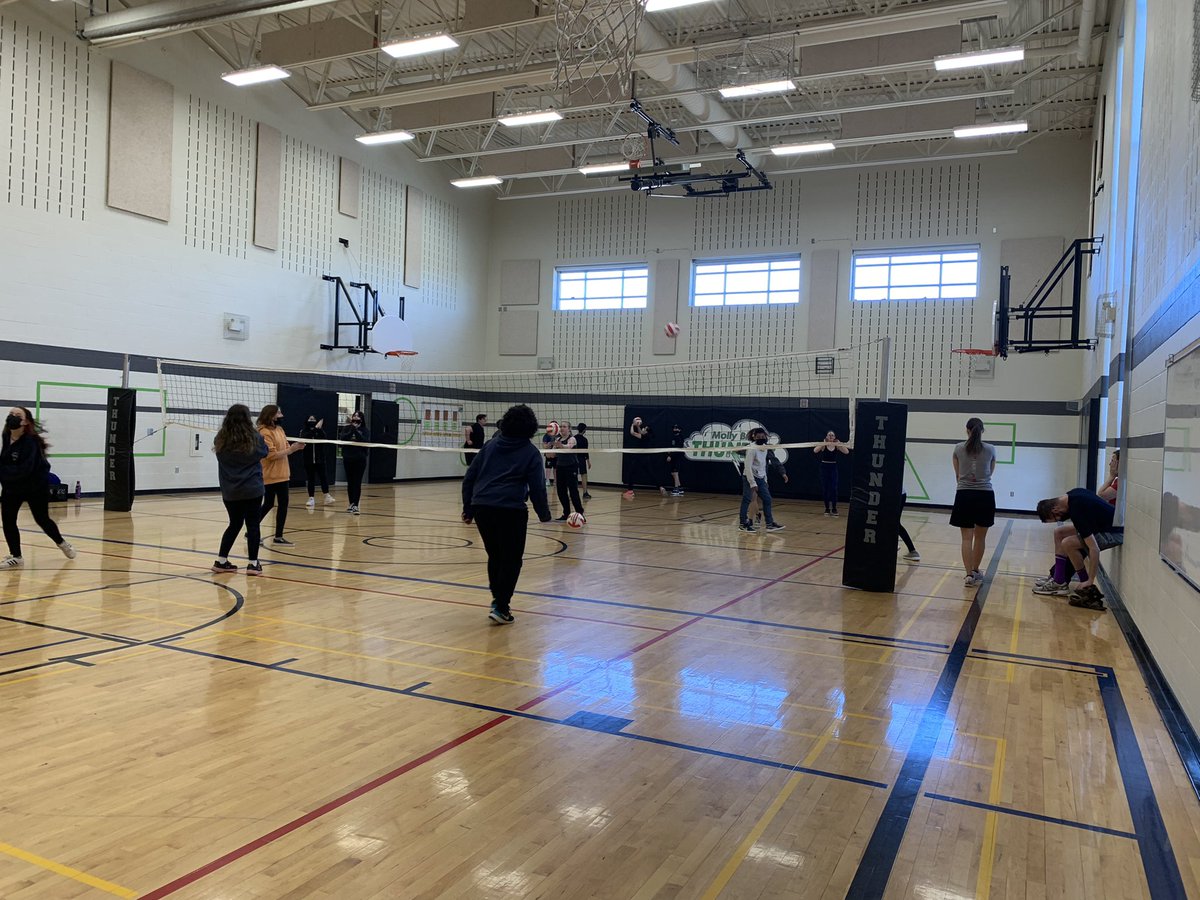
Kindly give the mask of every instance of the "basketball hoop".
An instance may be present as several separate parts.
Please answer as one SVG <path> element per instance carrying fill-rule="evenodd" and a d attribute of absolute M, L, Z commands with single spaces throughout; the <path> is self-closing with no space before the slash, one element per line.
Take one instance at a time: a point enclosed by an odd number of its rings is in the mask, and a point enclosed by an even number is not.
<path fill-rule="evenodd" d="M 388 351 L 383 354 L 386 357 L 414 357 L 418 355 L 418 351 L 412 350 L 395 350 L 391 351 Z"/>
<path fill-rule="evenodd" d="M 966 355 L 990 357 L 994 357 L 996 353 L 994 349 L 978 348 L 958 348 L 950 350 L 953 353 Z"/>

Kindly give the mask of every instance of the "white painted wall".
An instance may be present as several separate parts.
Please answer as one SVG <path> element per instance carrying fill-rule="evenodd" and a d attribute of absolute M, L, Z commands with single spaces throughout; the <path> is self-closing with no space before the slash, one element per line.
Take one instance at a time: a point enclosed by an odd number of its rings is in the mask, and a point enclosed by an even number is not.
<path fill-rule="evenodd" d="M 394 288 L 380 297 L 394 313 L 396 292 L 406 295 L 408 321 L 420 352 L 419 369 L 456 369 L 483 351 L 478 322 L 483 300 L 489 213 L 488 199 L 453 189 L 442 166 L 421 166 L 404 148 L 366 148 L 352 139 L 359 129 L 340 112 L 312 113 L 282 84 L 235 89 L 218 78 L 224 66 L 192 35 L 111 51 L 89 51 L 33 5 L 5 7 L 0 38 L 21 51 L 12 90 L 0 91 L 0 118 L 8 120 L 14 106 L 27 127 L 1 155 L 15 168 L 16 188 L 0 194 L 0 236 L 6 277 L 0 295 L 0 330 L 7 341 L 224 363 L 254 368 L 343 369 L 396 367 L 394 362 L 319 350 L 330 338 L 332 295 L 321 273 L 386 284 L 386 272 L 363 264 L 366 221 L 336 212 L 337 159 L 343 155 L 401 188 L 412 184 L 428 194 L 423 288 Z M 171 82 L 175 88 L 171 220 L 164 223 L 106 208 L 109 60 L 116 59 Z M 315 178 L 295 178 L 283 184 L 285 229 L 293 229 L 292 252 L 262 250 L 251 245 L 255 121 L 278 128 L 294 150 L 314 160 Z M 170 434 L 167 457 L 139 461 L 138 488 L 165 489 L 216 485 L 213 460 L 186 456 L 184 434 Z M 9 403 L 33 401 L 38 380 L 116 385 L 120 373 L 62 365 L 4 365 L 0 393 Z M 188 221 L 188 160 L 210 143 L 233 145 L 233 152 L 201 158 L 198 164 L 235 173 L 233 193 L 193 193 L 189 210 L 211 213 L 217 226 Z M 57 448 L 101 450 L 101 434 L 92 413 L 59 411 L 48 416 Z M 404 454 L 401 477 L 458 474 L 462 467 L 450 456 Z M 98 491 L 102 461 L 61 458 L 54 465 L 65 480 Z M 222 338 L 223 312 L 249 316 L 251 338 L 243 343 Z M 158 387 L 153 377 L 138 376 L 134 385 Z M 64 76 L 63 52 L 77 60 Z M 348 252 L 335 242 L 341 236 L 351 242 Z M 64 93 L 78 101 L 63 105 Z"/>
<path fill-rule="evenodd" d="M 992 341 L 992 305 L 998 292 L 1001 244 L 1005 239 L 1055 236 L 1069 240 L 1086 233 L 1089 148 L 1086 140 L 1043 138 L 1014 155 L 858 172 L 830 171 L 779 179 L 775 191 L 703 201 L 652 199 L 626 193 L 498 202 L 489 270 L 486 365 L 503 370 L 534 368 L 537 359 L 499 354 L 500 267 L 505 260 L 538 259 L 542 263 L 538 311 L 538 356 L 554 356 L 556 367 L 643 364 L 816 350 L 808 341 L 809 308 L 823 300 L 804 288 L 799 308 L 725 311 L 725 328 L 701 323 L 689 308 L 691 261 L 698 258 L 800 252 L 802 260 L 816 248 L 838 249 L 840 269 L 836 301 L 830 306 L 840 347 L 856 342 L 865 331 L 855 325 L 849 294 L 850 256 L 857 250 L 978 243 L 983 254 L 980 299 L 955 313 L 968 346 L 989 347 Z M 652 263 L 663 258 L 680 260 L 678 320 L 683 330 L 674 357 L 653 354 L 655 323 L 651 313 L 607 317 L 608 323 L 577 325 L 584 314 L 553 312 L 553 282 L 555 266 L 635 261 Z M 909 394 L 894 388 L 895 399 L 989 400 L 1032 399 L 1061 403 L 1064 414 L 1084 391 L 1080 353 L 1032 354 L 998 362 L 994 378 L 968 377 L 969 359 L 938 351 L 938 362 Z M 1076 483 L 1078 426 L 1076 417 L 1011 413 L 983 414 L 985 421 L 1017 423 L 1018 463 L 998 472 L 998 501 L 1007 508 L 1028 509 L 1053 486 Z M 909 436 L 943 440 L 943 444 L 911 443 L 909 457 L 933 503 L 951 504 L 954 488 L 948 453 L 971 412 L 913 413 Z M 617 459 L 593 459 L 594 480 L 619 482 Z M 922 352 L 898 339 L 895 378 Z M 608 361 L 597 361 L 594 347 L 605 334 L 614 348 Z M 571 344 L 570 331 L 583 328 L 589 339 Z M 940 347 L 956 346 L 938 332 L 931 339 Z M 1006 440 L 1008 428 L 987 436 Z M 955 214 L 947 221 L 947 204 L 954 204 Z M 1069 447 L 1023 446 L 1050 443 Z"/>

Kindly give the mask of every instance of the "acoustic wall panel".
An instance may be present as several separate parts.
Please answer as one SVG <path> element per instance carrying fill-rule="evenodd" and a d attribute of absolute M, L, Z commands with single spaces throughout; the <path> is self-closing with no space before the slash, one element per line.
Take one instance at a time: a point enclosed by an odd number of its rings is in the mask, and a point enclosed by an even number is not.
<path fill-rule="evenodd" d="M 578 311 L 554 312 L 553 319 L 552 353 L 556 369 L 600 368 L 639 365 L 642 361 L 647 316 L 643 310 L 597 310 L 585 312 Z"/>
<path fill-rule="evenodd" d="M 419 289 L 422 284 L 424 243 L 425 194 L 412 186 L 406 186 L 406 195 L 404 239 L 404 285 Z"/>
<path fill-rule="evenodd" d="M 341 214 L 354 218 L 358 218 L 360 214 L 362 179 L 362 170 L 359 164 L 343 157 L 339 161 L 339 179 L 338 210 Z"/>
<path fill-rule="evenodd" d="M 247 253 L 252 216 L 250 186 L 254 145 L 252 120 L 193 95 L 188 100 L 186 178 L 184 193 L 184 239 L 186 245 L 220 254 L 244 258 Z"/>
<path fill-rule="evenodd" d="M 505 306 L 538 305 L 540 301 L 540 268 L 541 262 L 538 258 L 529 260 L 505 260 L 501 261 L 500 282 L 500 303 Z"/>
<path fill-rule="evenodd" d="M 836 332 L 840 266 L 840 252 L 833 248 L 822 248 L 814 250 L 806 256 L 809 284 L 807 297 L 808 311 L 808 350 L 814 350 L 837 347 Z"/>
<path fill-rule="evenodd" d="M 979 232 L 980 163 L 942 163 L 878 171 L 871 170 L 859 173 L 856 227 L 856 239 L 866 241 L 935 238 L 975 238 Z"/>
<path fill-rule="evenodd" d="M 276 129 L 262 123 L 257 124 L 257 160 L 255 178 L 253 244 L 258 247 L 270 250 L 278 250 L 280 245 L 280 214 L 282 163 L 281 133 Z"/>
<path fill-rule="evenodd" d="M 648 199 L 639 193 L 627 192 L 558 201 L 557 255 L 559 259 L 582 259 L 612 257 L 637 257 L 645 253 L 646 244 Z"/>
<path fill-rule="evenodd" d="M 86 168 L 89 158 L 91 57 L 89 48 L 83 43 L 5 15 L 0 17 L 0 174 L 0 201 L 20 208 L 84 219 L 86 208 Z"/>
<path fill-rule="evenodd" d="M 499 317 L 498 351 L 501 356 L 536 356 L 538 336 L 538 311 L 533 309 L 507 309 L 501 308 Z"/>
<path fill-rule="evenodd" d="M 773 190 L 741 193 L 725 196 L 695 200 L 693 248 L 696 252 L 714 256 L 726 254 L 735 247 L 740 255 L 756 250 L 773 251 L 795 248 L 799 240 L 800 224 L 803 220 L 801 205 L 801 178 L 790 177 L 778 179 Z"/>
<path fill-rule="evenodd" d="M 167 82 L 115 61 L 111 65 L 107 203 L 111 207 L 166 222 L 170 219 L 173 125 L 173 87 Z"/>
<path fill-rule="evenodd" d="M 435 197 L 425 197 L 424 255 L 422 269 L 423 300 L 425 304 L 447 308 L 455 308 L 458 303 L 460 275 L 460 210 L 454 205 Z"/>
<path fill-rule="evenodd" d="M 368 168 L 363 174 L 361 206 L 361 262 L 363 279 L 378 290 L 382 307 L 390 314 L 396 314 L 396 298 L 403 294 L 403 260 L 404 186 L 401 182 Z"/>
<path fill-rule="evenodd" d="M 287 270 L 318 276 L 329 271 L 332 266 L 334 244 L 333 221 L 337 199 L 337 157 L 330 152 L 285 135 L 282 144 L 282 198 L 280 264 Z"/>
<path fill-rule="evenodd" d="M 655 262 L 651 302 L 652 306 L 653 350 L 654 355 L 675 355 L 677 348 L 677 339 L 668 337 L 663 329 L 669 322 L 678 322 L 679 279 L 680 263 L 679 259 L 661 259 Z"/>

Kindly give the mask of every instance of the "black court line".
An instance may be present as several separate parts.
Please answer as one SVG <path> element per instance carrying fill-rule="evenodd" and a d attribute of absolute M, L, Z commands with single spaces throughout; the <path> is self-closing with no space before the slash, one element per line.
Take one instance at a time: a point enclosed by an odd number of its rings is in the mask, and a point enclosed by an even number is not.
<path fill-rule="evenodd" d="M 1112 828 L 1044 815 L 1004 806 L 957 798 L 937 793 L 925 792 L 924 796 L 931 799 L 998 813 L 1031 819 L 1049 824 L 1054 824 L 1123 838 L 1137 840 L 1137 834 Z"/>
<path fill-rule="evenodd" d="M 87 639 L 84 637 L 74 637 L 59 641 L 19 648 L 12 650 L 0 652 L 0 657 L 14 655 L 26 652 L 58 646 L 65 644 L 76 642 Z"/>
<path fill-rule="evenodd" d="M 976 592 L 929 701 L 926 705 L 916 732 L 891 792 L 866 847 L 846 896 L 848 900 L 872 900 L 883 897 L 914 807 L 945 723 L 949 706 L 983 610 L 994 575 L 1012 530 L 1013 521 L 1009 520 L 992 556 L 984 583 Z"/>

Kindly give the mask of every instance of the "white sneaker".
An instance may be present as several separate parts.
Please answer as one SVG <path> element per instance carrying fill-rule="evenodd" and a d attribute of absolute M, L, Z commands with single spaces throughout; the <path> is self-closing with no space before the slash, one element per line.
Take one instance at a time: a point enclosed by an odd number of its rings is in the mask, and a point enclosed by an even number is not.
<path fill-rule="evenodd" d="M 921 559 L 919 552 L 915 551 L 907 552 L 903 555 L 904 559 L 916 562 L 919 562 Z"/>
<path fill-rule="evenodd" d="M 1069 592 L 1069 583 L 1058 583 L 1051 580 L 1043 584 L 1034 588 L 1033 593 L 1041 595 L 1052 596 L 1067 596 Z"/>
<path fill-rule="evenodd" d="M 0 560 L 0 568 L 17 568 L 23 566 L 23 558 L 9 555 L 2 560 Z"/>
<path fill-rule="evenodd" d="M 332 504 L 336 502 L 334 497 L 330 494 L 326 493 L 324 497 L 324 504 L 328 505 Z"/>
<path fill-rule="evenodd" d="M 354 515 L 359 515 L 360 511 L 358 505 L 350 505 L 349 512 Z"/>
<path fill-rule="evenodd" d="M 315 508 L 315 500 L 313 497 L 309 497 L 305 504 L 306 508 L 311 509 Z"/>
<path fill-rule="evenodd" d="M 73 546 L 65 540 L 57 546 L 63 554 L 69 559 L 73 559 L 77 557 L 77 552 Z"/>

